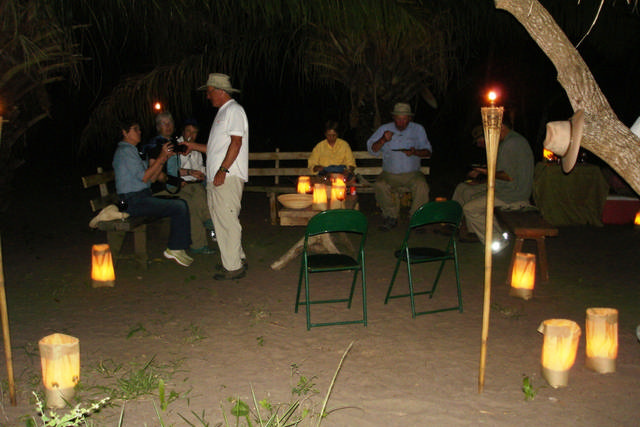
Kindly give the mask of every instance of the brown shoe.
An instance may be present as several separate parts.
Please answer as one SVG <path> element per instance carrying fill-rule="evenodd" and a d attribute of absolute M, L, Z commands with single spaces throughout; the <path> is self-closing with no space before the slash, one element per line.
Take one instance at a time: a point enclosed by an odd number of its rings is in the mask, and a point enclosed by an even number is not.
<path fill-rule="evenodd" d="M 239 269 L 231 271 L 229 271 L 225 269 L 223 272 L 215 274 L 213 278 L 216 280 L 234 280 L 242 278 L 246 275 L 246 270 L 245 266 L 244 266 Z"/>
<path fill-rule="evenodd" d="M 219 272 L 225 272 L 228 271 L 224 268 L 222 264 L 218 263 L 215 267 L 215 270 Z M 249 265 L 246 259 L 247 258 L 242 258 L 241 260 L 243 267 L 246 271 L 247 270 L 249 269 Z"/>

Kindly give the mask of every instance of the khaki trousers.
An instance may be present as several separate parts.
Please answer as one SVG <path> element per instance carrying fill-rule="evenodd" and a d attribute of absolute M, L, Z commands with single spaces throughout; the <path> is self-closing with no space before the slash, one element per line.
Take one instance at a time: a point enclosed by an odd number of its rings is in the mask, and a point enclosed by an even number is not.
<path fill-rule="evenodd" d="M 229 271 L 233 271 L 242 268 L 242 260 L 246 258 L 241 242 L 242 234 L 242 228 L 239 219 L 244 182 L 240 178 L 227 175 L 224 184 L 216 187 L 211 180 L 207 184 L 207 198 L 210 212 L 213 222 L 220 251 L 222 264 L 225 269 Z"/>
<path fill-rule="evenodd" d="M 207 204 L 207 196 L 205 188 L 201 183 L 185 184 L 177 194 L 172 194 L 166 191 L 162 191 L 154 195 L 159 196 L 177 196 L 186 201 L 189 208 L 191 232 L 191 248 L 196 249 L 201 248 L 208 245 L 206 229 L 203 223 L 211 218 Z"/>
<path fill-rule="evenodd" d="M 429 188 L 424 176 L 420 171 L 397 174 L 393 174 L 383 171 L 377 178 L 374 187 L 376 200 L 382 211 L 383 216 L 397 219 L 399 215 L 400 205 L 400 201 L 399 197 L 394 197 L 395 190 L 401 187 L 406 188 L 412 193 L 412 204 L 410 208 L 410 216 L 421 206 L 429 201 Z"/>
<path fill-rule="evenodd" d="M 487 184 L 471 184 L 463 182 L 457 185 L 451 200 L 457 201 L 462 206 L 467 227 L 469 231 L 475 233 L 482 243 L 485 243 L 486 212 L 487 202 Z M 494 218 L 492 242 L 498 240 L 502 232 L 502 228 L 497 220 Z M 494 207 L 507 206 L 508 204 L 494 196 Z"/>

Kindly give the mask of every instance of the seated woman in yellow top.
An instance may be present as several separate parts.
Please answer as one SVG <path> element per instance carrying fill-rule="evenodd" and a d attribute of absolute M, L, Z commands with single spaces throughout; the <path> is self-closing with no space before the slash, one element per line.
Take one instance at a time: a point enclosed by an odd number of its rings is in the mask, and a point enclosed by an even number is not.
<path fill-rule="evenodd" d="M 352 175 L 356 165 L 355 159 L 348 143 L 342 139 L 338 138 L 338 123 L 334 121 L 328 121 L 325 126 L 325 135 L 326 139 L 318 143 L 314 148 L 308 160 L 308 166 L 312 174 L 318 173 L 322 175 L 330 173 L 341 173 L 347 176 Z"/>

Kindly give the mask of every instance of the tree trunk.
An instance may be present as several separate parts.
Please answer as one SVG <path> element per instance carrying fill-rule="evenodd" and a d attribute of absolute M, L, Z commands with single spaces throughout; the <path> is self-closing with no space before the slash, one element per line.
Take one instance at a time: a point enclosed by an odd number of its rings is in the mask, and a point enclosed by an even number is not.
<path fill-rule="evenodd" d="M 574 111 L 583 109 L 585 113 L 585 124 L 581 145 L 602 159 L 623 177 L 636 192 L 640 194 L 640 168 L 636 167 L 640 156 L 640 138 L 634 134 L 619 120 L 604 96 L 585 62 L 570 41 L 551 16 L 537 0 L 495 0 L 496 7 L 512 14 L 525 28 L 534 40 L 552 62 L 558 73 L 558 80 L 566 92 Z"/>

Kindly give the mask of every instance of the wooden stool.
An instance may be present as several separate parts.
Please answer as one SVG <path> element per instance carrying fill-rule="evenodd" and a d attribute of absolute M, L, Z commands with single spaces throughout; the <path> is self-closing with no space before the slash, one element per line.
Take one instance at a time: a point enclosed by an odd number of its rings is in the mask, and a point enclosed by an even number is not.
<path fill-rule="evenodd" d="M 511 283 L 511 279 L 516 253 L 521 252 L 525 240 L 535 240 L 537 247 L 537 257 L 540 270 L 540 277 L 541 281 L 545 282 L 549 280 L 548 263 L 546 251 L 545 238 L 559 235 L 558 229 L 554 227 L 545 221 L 537 210 L 525 210 L 509 211 L 496 208 L 495 213 L 499 221 L 508 228 L 510 232 L 516 236 L 509 269 L 506 282 L 509 286 Z"/>

